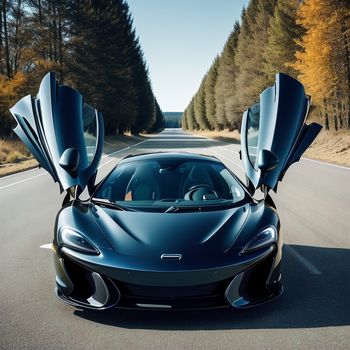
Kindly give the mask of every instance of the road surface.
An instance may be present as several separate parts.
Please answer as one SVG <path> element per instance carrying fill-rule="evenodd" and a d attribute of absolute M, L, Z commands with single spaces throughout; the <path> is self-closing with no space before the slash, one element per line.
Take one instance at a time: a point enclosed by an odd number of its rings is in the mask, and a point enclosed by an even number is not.
<path fill-rule="evenodd" d="M 284 275 L 285 293 L 278 300 L 258 308 L 240 311 L 232 310 L 188 311 L 113 310 L 103 313 L 83 312 L 66 305 L 57 299 L 54 293 L 54 273 L 51 252 L 38 247 L 52 241 L 54 219 L 63 198 L 58 195 L 58 187 L 43 170 L 35 169 L 0 179 L 0 349 L 274 349 L 350 349 L 350 169 L 309 160 L 303 160 L 290 168 L 275 197 L 281 218 L 285 242 L 284 253 Z M 239 145 L 229 144 L 191 135 L 177 129 L 167 129 L 160 134 L 102 159 L 99 178 L 112 169 L 119 159 L 131 153 L 177 150 L 215 155 L 241 177 L 243 173 L 238 155 Z"/>

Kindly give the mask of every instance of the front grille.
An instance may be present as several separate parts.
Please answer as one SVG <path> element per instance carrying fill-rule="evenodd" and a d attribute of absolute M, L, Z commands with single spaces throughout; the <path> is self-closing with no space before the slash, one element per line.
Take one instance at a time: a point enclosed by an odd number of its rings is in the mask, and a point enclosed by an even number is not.
<path fill-rule="evenodd" d="M 212 295 L 217 287 L 217 284 L 209 284 L 197 286 L 173 287 L 159 287 L 145 286 L 130 284 L 125 283 L 124 286 L 126 290 L 126 294 L 129 294 L 134 296 L 153 297 L 168 298 L 185 297 L 202 296 Z"/>
<path fill-rule="evenodd" d="M 227 306 L 227 302 L 225 301 L 224 294 L 230 280 L 227 280 L 216 283 L 195 286 L 173 287 L 162 287 L 144 286 L 119 282 L 115 281 L 116 284 L 121 291 L 122 297 L 117 305 L 122 307 L 137 308 L 139 304 L 169 305 L 173 308 L 183 309 L 190 308 L 206 308 Z"/>

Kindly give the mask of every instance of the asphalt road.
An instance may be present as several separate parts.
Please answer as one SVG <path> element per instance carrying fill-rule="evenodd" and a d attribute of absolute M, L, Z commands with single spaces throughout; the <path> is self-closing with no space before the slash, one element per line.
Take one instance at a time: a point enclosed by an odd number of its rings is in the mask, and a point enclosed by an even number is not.
<path fill-rule="evenodd" d="M 291 168 L 274 196 L 281 216 L 285 241 L 284 256 L 284 276 L 285 292 L 278 300 L 258 308 L 240 311 L 233 310 L 185 311 L 115 310 L 103 313 L 83 312 L 61 303 L 54 294 L 54 270 L 50 251 L 38 248 L 43 244 L 52 241 L 54 220 L 63 198 L 58 195 L 58 186 L 41 170 L 36 169 L 0 179 L 0 349 L 278 349 L 350 349 L 350 169 L 308 160 L 303 160 Z M 176 129 L 167 129 L 162 133 L 143 142 L 103 158 L 99 177 L 104 176 L 121 158 L 130 153 L 139 153 L 163 150 L 180 150 L 215 155 L 240 176 L 243 175 L 238 154 L 239 145 L 228 144 L 188 134 Z"/>

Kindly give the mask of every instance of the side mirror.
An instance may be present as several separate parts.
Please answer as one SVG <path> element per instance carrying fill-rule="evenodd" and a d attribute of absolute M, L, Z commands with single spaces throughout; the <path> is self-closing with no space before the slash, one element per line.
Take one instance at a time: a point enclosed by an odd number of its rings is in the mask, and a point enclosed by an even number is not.
<path fill-rule="evenodd" d="M 75 148 L 67 148 L 63 153 L 60 158 L 59 165 L 68 172 L 71 176 L 76 177 L 79 164 L 79 153 L 77 149 Z"/>
<path fill-rule="evenodd" d="M 263 172 L 268 172 L 272 170 L 278 165 L 279 161 L 278 157 L 272 152 L 268 150 L 263 149 L 262 151 L 261 149 L 258 155 L 258 168 Z"/>

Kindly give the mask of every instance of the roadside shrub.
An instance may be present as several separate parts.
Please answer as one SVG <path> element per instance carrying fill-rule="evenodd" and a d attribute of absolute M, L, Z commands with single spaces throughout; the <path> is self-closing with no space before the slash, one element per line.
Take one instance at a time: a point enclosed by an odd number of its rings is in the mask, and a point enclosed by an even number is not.
<path fill-rule="evenodd" d="M 22 160 L 23 158 L 23 154 L 21 154 L 21 153 L 17 151 L 14 151 L 12 152 L 8 155 L 6 160 L 8 164 L 9 163 L 16 163 Z"/>
<path fill-rule="evenodd" d="M 7 163 L 11 163 L 18 162 L 24 159 L 30 158 L 31 154 L 30 153 L 22 142 L 15 140 L 14 141 L 10 140 L 0 140 L 0 164 Z"/>

